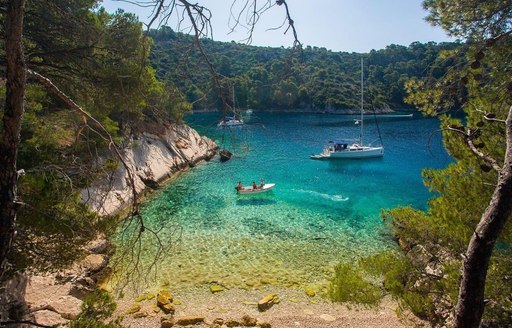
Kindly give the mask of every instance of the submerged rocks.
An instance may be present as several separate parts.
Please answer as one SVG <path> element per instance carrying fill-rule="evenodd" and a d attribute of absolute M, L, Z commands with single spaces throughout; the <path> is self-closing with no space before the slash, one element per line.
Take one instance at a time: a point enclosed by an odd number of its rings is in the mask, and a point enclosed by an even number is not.
<path fill-rule="evenodd" d="M 225 162 L 229 160 L 232 156 L 233 154 L 227 150 L 223 149 L 224 150 L 219 151 L 220 159 L 221 162 Z"/>
<path fill-rule="evenodd" d="M 133 315 L 133 317 L 137 319 L 140 318 L 144 318 L 148 316 L 148 313 L 145 311 L 140 311 L 142 312 L 138 312 Z"/>
<path fill-rule="evenodd" d="M 161 305 L 160 308 L 165 314 L 174 314 L 175 312 L 175 308 L 173 304 L 172 303 L 168 303 L 168 304 Z"/>
<path fill-rule="evenodd" d="M 137 302 L 141 302 L 146 300 L 150 300 L 154 298 L 155 298 L 155 294 L 151 293 L 145 293 L 147 294 L 140 295 L 135 298 L 136 303 Z"/>
<path fill-rule="evenodd" d="M 157 305 L 160 306 L 161 306 L 172 303 L 173 299 L 173 295 L 167 290 L 160 290 L 162 291 L 158 292 L 156 297 L 157 299 Z"/>
<path fill-rule="evenodd" d="M 174 326 L 175 322 L 173 318 L 162 318 L 161 323 L 161 328 L 170 328 Z"/>
<path fill-rule="evenodd" d="M 265 311 L 272 307 L 274 304 L 278 304 L 280 301 L 279 296 L 276 294 L 269 294 L 259 300 L 258 305 L 258 310 L 261 311 Z"/>
<path fill-rule="evenodd" d="M 321 313 L 320 318 L 323 320 L 327 322 L 332 322 L 336 321 L 336 318 L 331 315 L 327 314 L 322 314 Z"/>
<path fill-rule="evenodd" d="M 216 284 L 212 285 L 210 287 L 211 294 L 212 293 L 214 294 L 222 291 L 224 291 L 224 287 L 220 285 Z"/>
<path fill-rule="evenodd" d="M 232 319 L 227 319 L 224 323 L 225 326 L 230 327 L 238 327 L 243 325 L 237 320 L 233 319 Z"/>
<path fill-rule="evenodd" d="M 162 290 L 156 294 L 156 305 L 166 314 L 174 314 L 175 310 L 175 308 L 173 304 L 172 305 L 173 299 L 173 295 L 167 290 Z"/>
<path fill-rule="evenodd" d="M 257 325 L 257 319 L 249 316 L 250 315 L 244 315 L 241 320 L 242 327 L 243 326 L 248 327 L 252 327 Z"/>
<path fill-rule="evenodd" d="M 308 297 L 312 297 L 316 296 L 316 293 L 314 289 L 310 287 L 306 287 L 305 290 L 305 292 Z"/>
<path fill-rule="evenodd" d="M 138 304 L 136 304 L 129 308 L 126 312 L 126 314 L 133 314 L 141 310 L 141 306 Z"/>

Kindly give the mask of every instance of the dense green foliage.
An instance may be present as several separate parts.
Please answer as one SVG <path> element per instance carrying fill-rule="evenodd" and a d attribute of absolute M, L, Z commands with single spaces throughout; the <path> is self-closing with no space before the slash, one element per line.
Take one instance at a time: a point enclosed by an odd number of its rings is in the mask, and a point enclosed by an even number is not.
<path fill-rule="evenodd" d="M 329 287 L 329 295 L 332 300 L 338 302 L 360 304 L 370 306 L 376 306 L 383 297 L 382 290 L 377 286 L 365 279 L 352 264 L 338 264 L 335 268 L 334 276 Z"/>
<path fill-rule="evenodd" d="M 49 1 L 35 0 L 27 2 L 24 23 L 24 50 L 27 67 L 50 79 L 57 87 L 104 126 L 118 143 L 124 142 L 143 120 L 178 120 L 190 106 L 172 84 L 159 82 L 148 62 L 151 41 L 143 36 L 142 25 L 134 16 L 120 11 L 110 15 L 98 6 L 96 0 L 63 0 Z M 36 81 L 29 79 L 26 91 L 26 105 L 22 123 L 21 142 L 17 163 L 25 171 L 19 182 L 19 198 L 24 204 L 18 212 L 18 231 L 10 262 L 14 264 L 14 269 L 30 266 L 42 269 L 55 269 L 72 261 L 80 254 L 82 245 L 100 231 L 112 231 L 115 220 L 101 219 L 90 213 L 80 199 L 80 189 L 118 165 L 112 160 L 104 134 L 98 133 L 99 129 L 78 112 L 69 108 L 63 101 L 45 89 Z M 3 114 L 5 86 L 0 78 L 0 118 Z M 4 40 L 0 38 L 0 57 L 5 59 Z M 99 163 L 99 155 L 107 160 Z M 4 38 L 3 23 L 0 28 Z"/>
<path fill-rule="evenodd" d="M 377 306 L 386 294 L 390 294 L 400 305 L 399 311 L 411 310 L 419 318 L 435 323 L 441 323 L 440 319 L 435 312 L 435 303 L 438 299 L 426 298 L 425 295 L 440 295 L 458 285 L 457 266 L 447 266 L 446 272 L 450 278 L 444 279 L 428 279 L 423 272 L 417 269 L 411 261 L 402 253 L 392 251 L 388 251 L 379 254 L 361 259 L 355 263 L 343 263 L 337 265 L 329 286 L 329 296 L 333 301 L 368 306 Z"/>
<path fill-rule="evenodd" d="M 394 209 L 385 213 L 386 217 L 392 218 L 395 231 L 406 251 L 422 246 L 429 263 L 414 263 L 417 270 L 424 272 L 427 265 L 437 261 L 443 265 L 443 274 L 420 279 L 410 276 L 412 286 L 422 282 L 434 287 L 435 293 L 427 290 L 418 295 L 424 304 L 435 304 L 427 316 L 434 322 L 441 324 L 447 319 L 440 311 L 453 311 L 456 305 L 461 271 L 453 270 L 461 265 L 461 258 L 493 194 L 498 176 L 488 163 L 471 151 L 467 144 L 473 144 L 478 151 L 502 165 L 505 152 L 505 119 L 512 103 L 510 96 L 512 90 L 510 52 L 512 41 L 509 34 L 512 8 L 509 1 L 457 1 L 429 0 L 424 3 L 431 13 L 428 19 L 444 28 L 453 35 L 466 38 L 469 42 L 458 50 L 442 53 L 439 60 L 452 62 L 451 68 L 441 79 L 409 80 L 407 87 L 409 93 L 408 102 L 417 106 L 430 115 L 440 115 L 444 144 L 456 161 L 443 170 L 425 169 L 423 173 L 425 183 L 436 196 L 430 200 L 428 211 L 424 212 L 407 207 Z M 509 327 L 512 316 L 510 273 L 512 260 L 512 225 L 509 218 L 498 240 L 492 256 L 486 282 L 485 296 L 487 300 L 483 320 L 491 327 Z M 445 111 L 455 103 L 460 103 L 463 115 Z M 445 295 L 441 302 L 437 294 Z"/>
<path fill-rule="evenodd" d="M 437 44 L 433 42 L 425 44 L 415 42 L 408 46 L 391 45 L 382 50 L 373 50 L 367 54 L 340 52 L 333 52 L 324 48 L 310 47 L 292 53 L 291 49 L 250 46 L 236 43 L 214 42 L 210 40 L 202 40 L 203 46 L 218 72 L 231 80 L 235 87 L 235 98 L 238 106 L 242 108 L 267 109 L 302 109 L 322 111 L 340 111 L 358 108 L 360 93 L 360 61 L 361 55 L 365 60 L 365 78 L 366 82 L 365 99 L 368 108 L 379 110 L 389 108 L 404 108 L 405 82 L 413 77 L 420 78 L 433 71 L 435 76 L 441 76 L 446 70 L 446 63 L 439 62 L 435 69 L 430 68 L 441 51 L 457 49 L 460 45 L 456 43 L 447 43 Z M 151 52 L 151 63 L 160 79 L 174 82 L 196 109 L 209 109 L 222 108 L 207 65 L 193 44 L 190 36 L 175 32 L 166 26 L 154 31 L 150 33 L 155 42 Z M 223 90 L 231 100 L 231 89 Z"/>

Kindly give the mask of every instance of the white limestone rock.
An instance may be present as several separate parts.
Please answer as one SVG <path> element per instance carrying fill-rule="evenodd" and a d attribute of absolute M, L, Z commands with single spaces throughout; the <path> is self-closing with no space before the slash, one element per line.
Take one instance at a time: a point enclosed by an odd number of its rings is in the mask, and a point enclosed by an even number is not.
<path fill-rule="evenodd" d="M 68 321 L 59 314 L 55 312 L 48 310 L 42 310 L 33 313 L 34 321 L 38 324 L 43 326 L 54 327 L 64 326 L 66 325 Z"/>
<path fill-rule="evenodd" d="M 218 147 L 213 141 L 206 137 L 202 137 L 193 129 L 183 124 L 176 124 L 163 127 L 159 127 L 161 131 L 157 134 L 146 132 L 134 139 L 131 146 L 123 150 L 123 159 L 133 174 L 135 193 L 139 194 L 148 188 L 154 188 L 160 182 L 168 178 L 174 173 L 187 167 L 192 166 L 202 160 L 211 158 L 215 153 Z M 92 210 L 102 216 L 116 214 L 127 206 L 133 198 L 133 189 L 130 183 L 130 179 L 124 166 L 120 164 L 112 175 L 108 174 L 103 179 L 87 189 L 82 190 L 81 195 L 82 201 L 90 206 Z"/>

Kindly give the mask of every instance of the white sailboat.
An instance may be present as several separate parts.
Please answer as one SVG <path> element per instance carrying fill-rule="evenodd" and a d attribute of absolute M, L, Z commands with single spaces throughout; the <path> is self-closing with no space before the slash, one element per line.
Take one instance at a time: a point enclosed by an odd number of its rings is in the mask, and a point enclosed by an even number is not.
<path fill-rule="evenodd" d="M 360 127 L 360 134 L 358 142 L 352 143 L 345 140 L 330 141 L 323 149 L 322 153 L 310 156 L 313 159 L 356 159 L 367 158 L 382 157 L 384 154 L 384 146 L 378 146 L 378 147 L 367 145 L 365 146 L 363 142 L 364 130 L 364 118 L 363 105 L 364 101 L 363 84 L 363 59 L 361 59 L 361 86 L 360 115 L 360 119 L 357 121 Z"/>
<path fill-rule="evenodd" d="M 232 89 L 233 97 L 233 116 L 227 116 L 221 120 L 218 124 L 219 127 L 224 126 L 240 126 L 244 124 L 244 122 L 242 118 L 240 118 L 238 113 L 237 112 L 235 104 L 235 100 L 234 85 Z"/>

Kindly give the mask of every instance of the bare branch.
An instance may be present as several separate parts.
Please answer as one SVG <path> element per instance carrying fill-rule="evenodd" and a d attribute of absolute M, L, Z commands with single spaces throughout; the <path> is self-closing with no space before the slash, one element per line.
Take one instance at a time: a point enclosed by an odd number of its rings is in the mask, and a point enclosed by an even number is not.
<path fill-rule="evenodd" d="M 201 44 L 200 39 L 201 35 L 203 35 L 204 24 L 210 25 L 210 20 L 211 14 L 208 10 L 209 15 L 208 17 L 203 14 L 204 7 L 199 6 L 195 5 L 191 5 L 188 1 L 184 0 L 179 0 L 183 5 L 193 26 L 195 34 L 195 43 L 208 66 L 214 79 L 215 84 L 219 91 L 223 106 L 223 116 L 225 116 L 227 111 L 227 102 L 222 91 L 220 82 L 218 74 Z M 197 18 L 203 26 L 200 28 L 197 24 Z M 195 12 L 195 14 L 198 18 L 193 17 Z"/>
<path fill-rule="evenodd" d="M 160 14 L 163 9 L 165 1 L 166 0 L 159 0 L 158 3 L 157 7 L 156 5 L 156 10 L 153 15 L 152 19 L 150 21 L 147 25 L 147 26 L 148 31 L 152 25 L 157 18 L 158 18 Z"/>
<path fill-rule="evenodd" d="M 286 15 L 289 25 L 285 32 L 285 35 L 290 28 L 291 28 L 293 32 L 294 40 L 294 48 L 297 47 L 302 48 L 302 43 L 298 40 L 298 36 L 294 23 L 293 19 L 291 17 L 288 6 L 287 2 L 284 0 L 276 0 L 276 4 L 278 5 L 282 5 L 284 4 L 286 11 Z"/>

